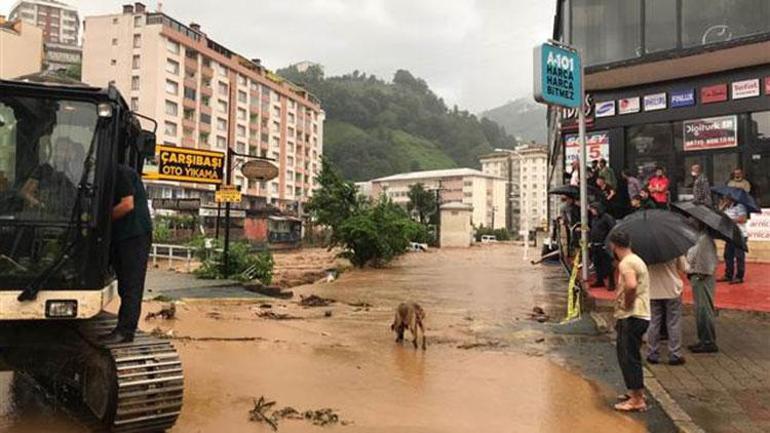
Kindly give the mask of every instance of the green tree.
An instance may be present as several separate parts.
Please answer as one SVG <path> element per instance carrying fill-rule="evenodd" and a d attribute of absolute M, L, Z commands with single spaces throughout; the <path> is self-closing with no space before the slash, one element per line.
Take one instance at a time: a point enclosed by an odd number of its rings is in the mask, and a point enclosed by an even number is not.
<path fill-rule="evenodd" d="M 360 210 L 363 204 L 363 199 L 359 194 L 355 185 L 351 182 L 343 180 L 325 157 L 322 161 L 322 169 L 318 178 L 319 188 L 314 191 L 314 195 L 308 203 L 306 209 L 317 223 L 329 227 L 332 232 L 331 246 L 336 245 L 338 241 L 337 234 L 342 223 Z"/>
<path fill-rule="evenodd" d="M 436 213 L 436 197 L 434 193 L 425 189 L 423 183 L 418 183 L 410 186 L 410 188 L 407 194 L 409 201 L 407 204 L 407 210 L 412 214 L 416 214 L 418 221 L 422 224 L 427 224 L 432 215 Z"/>

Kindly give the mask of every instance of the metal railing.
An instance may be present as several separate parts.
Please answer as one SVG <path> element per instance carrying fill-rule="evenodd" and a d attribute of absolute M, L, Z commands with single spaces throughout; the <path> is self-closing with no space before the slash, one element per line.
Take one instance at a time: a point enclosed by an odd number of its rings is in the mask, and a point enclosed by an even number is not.
<path fill-rule="evenodd" d="M 150 255 L 153 267 L 158 267 L 158 259 L 167 259 L 168 263 L 168 269 L 173 269 L 174 260 L 185 260 L 185 268 L 188 273 L 191 269 L 191 263 L 196 250 L 194 247 L 166 244 L 154 244 L 153 242 Z"/>

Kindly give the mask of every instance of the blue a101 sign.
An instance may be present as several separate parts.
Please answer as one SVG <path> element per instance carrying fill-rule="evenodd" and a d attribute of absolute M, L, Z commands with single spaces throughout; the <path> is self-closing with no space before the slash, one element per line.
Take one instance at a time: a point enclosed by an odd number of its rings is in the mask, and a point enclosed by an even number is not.
<path fill-rule="evenodd" d="M 565 107 L 576 108 L 581 105 L 582 86 L 581 77 L 582 66 L 579 54 L 575 51 L 547 43 L 534 48 L 534 87 L 533 91 L 535 100 L 543 103 Z"/>

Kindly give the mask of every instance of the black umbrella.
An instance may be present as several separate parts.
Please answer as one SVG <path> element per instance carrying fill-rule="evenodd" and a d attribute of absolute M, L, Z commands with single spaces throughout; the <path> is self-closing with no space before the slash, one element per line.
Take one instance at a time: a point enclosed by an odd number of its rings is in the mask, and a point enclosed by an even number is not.
<path fill-rule="evenodd" d="M 749 251 L 745 239 L 739 227 L 732 219 L 722 212 L 713 209 L 707 206 L 689 201 L 685 202 L 679 202 L 671 204 L 673 208 L 699 221 L 708 227 L 715 237 L 732 243 L 737 247 L 745 251 Z"/>
<path fill-rule="evenodd" d="M 744 205 L 747 209 L 748 213 L 762 213 L 762 209 L 758 205 L 753 197 L 747 193 L 744 189 L 740 188 L 725 186 L 719 186 L 717 187 L 712 187 L 712 191 L 717 194 L 723 196 L 727 196 L 731 198 L 736 202 Z"/>
<path fill-rule="evenodd" d="M 697 232 L 682 215 L 664 210 L 645 210 L 636 212 L 624 218 L 611 230 L 606 243 L 614 232 L 623 231 L 629 235 L 631 242 L 631 249 L 648 264 L 664 263 L 683 255 L 696 243 L 698 236 Z"/>
<path fill-rule="evenodd" d="M 562 185 L 550 189 L 548 193 L 552 195 L 562 195 L 570 197 L 577 199 L 580 195 L 580 191 L 578 186 L 568 185 Z M 588 186 L 588 193 L 589 197 L 600 198 L 605 198 L 601 191 L 597 188 L 592 186 Z"/>

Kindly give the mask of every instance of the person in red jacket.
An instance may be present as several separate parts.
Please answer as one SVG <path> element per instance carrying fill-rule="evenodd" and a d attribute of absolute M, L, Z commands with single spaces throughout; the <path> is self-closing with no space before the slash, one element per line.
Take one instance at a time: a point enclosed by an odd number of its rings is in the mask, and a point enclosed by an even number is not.
<path fill-rule="evenodd" d="M 648 182 L 648 188 L 652 199 L 658 208 L 664 208 L 668 206 L 669 198 L 669 188 L 670 182 L 662 166 L 656 167 L 655 175 L 650 178 Z"/>

